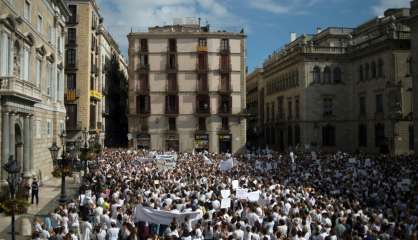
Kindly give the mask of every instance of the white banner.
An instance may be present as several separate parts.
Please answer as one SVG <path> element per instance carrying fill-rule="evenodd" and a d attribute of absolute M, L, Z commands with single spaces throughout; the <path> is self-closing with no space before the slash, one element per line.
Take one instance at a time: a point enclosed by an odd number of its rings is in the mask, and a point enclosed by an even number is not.
<path fill-rule="evenodd" d="M 233 168 L 233 159 L 231 158 L 227 160 L 225 160 L 220 162 L 219 166 L 219 170 L 224 172 L 227 171 L 228 171 Z"/>
<path fill-rule="evenodd" d="M 188 217 L 192 222 L 195 221 L 200 220 L 202 217 L 200 213 L 196 211 L 194 212 L 180 213 L 176 213 L 148 208 L 138 205 L 135 209 L 135 222 L 146 222 L 156 224 L 168 225 L 172 222 L 173 218 L 175 218 L 177 223 L 182 223 L 184 222 L 186 217 Z"/>

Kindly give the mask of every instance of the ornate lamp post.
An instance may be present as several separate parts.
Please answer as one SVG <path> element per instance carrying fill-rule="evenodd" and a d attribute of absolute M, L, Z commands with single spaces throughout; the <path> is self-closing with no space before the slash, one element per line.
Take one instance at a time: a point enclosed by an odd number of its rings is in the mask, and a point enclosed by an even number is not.
<path fill-rule="evenodd" d="M 15 199 L 16 190 L 18 186 L 19 174 L 21 169 L 18 163 L 14 158 L 13 160 L 13 156 L 10 156 L 8 161 L 3 167 L 4 170 L 8 173 L 8 177 L 7 179 L 10 195 L 10 197 L 13 203 L 12 206 L 11 230 L 12 240 L 15 240 L 15 210 L 16 206 Z"/>

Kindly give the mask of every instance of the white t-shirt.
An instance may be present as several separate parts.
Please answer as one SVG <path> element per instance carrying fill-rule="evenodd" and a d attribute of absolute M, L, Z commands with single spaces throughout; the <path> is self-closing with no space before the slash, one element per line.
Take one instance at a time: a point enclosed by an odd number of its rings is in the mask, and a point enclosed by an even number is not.
<path fill-rule="evenodd" d="M 107 234 L 109 240 L 117 240 L 118 238 L 119 230 L 120 229 L 115 227 L 113 228 L 108 229 Z"/>

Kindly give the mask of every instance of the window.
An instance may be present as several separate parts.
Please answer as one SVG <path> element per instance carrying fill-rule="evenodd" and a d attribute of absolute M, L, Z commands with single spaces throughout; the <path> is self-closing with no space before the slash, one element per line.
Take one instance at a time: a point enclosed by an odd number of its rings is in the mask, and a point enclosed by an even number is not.
<path fill-rule="evenodd" d="M 176 39 L 169 39 L 168 45 L 168 49 L 170 52 L 174 52 L 176 51 L 176 47 L 177 43 Z"/>
<path fill-rule="evenodd" d="M 333 114 L 333 98 L 331 97 L 327 97 L 323 98 L 323 116 L 325 117 L 334 115 Z"/>
<path fill-rule="evenodd" d="M 36 58 L 35 67 L 35 83 L 37 87 L 40 87 L 41 78 L 42 70 L 42 59 L 39 57 Z"/>
<path fill-rule="evenodd" d="M 74 73 L 69 73 L 67 76 L 67 89 L 70 90 L 75 90 L 76 88 L 76 74 Z"/>
<path fill-rule="evenodd" d="M 30 57 L 29 48 L 24 46 L 21 52 L 21 63 L 20 61 L 21 67 L 21 73 L 20 71 L 21 76 L 20 76 L 22 80 L 28 81 L 29 79 L 30 66 L 30 62 L 29 55 Z"/>
<path fill-rule="evenodd" d="M 229 122 L 227 117 L 222 117 L 221 122 L 222 120 L 222 130 L 229 130 Z"/>
<path fill-rule="evenodd" d="M 336 131 L 334 126 L 328 124 L 322 128 L 322 134 L 323 146 L 335 146 L 336 144 Z"/>
<path fill-rule="evenodd" d="M 229 40 L 227 39 L 221 39 L 221 45 L 220 47 L 221 51 L 228 51 L 229 49 Z"/>
<path fill-rule="evenodd" d="M 300 108 L 299 97 L 295 97 L 295 118 L 298 119 L 300 118 Z"/>
<path fill-rule="evenodd" d="M 96 129 L 96 105 L 94 104 L 90 104 L 90 128 L 91 130 Z"/>
<path fill-rule="evenodd" d="M 7 76 L 11 75 L 11 67 L 12 63 L 11 52 L 11 38 L 10 34 L 6 32 L 2 32 L 1 36 L 0 47 L 0 52 L 1 56 L 0 61 L 0 76 Z"/>
<path fill-rule="evenodd" d="M 365 69 L 365 75 L 364 79 L 367 80 L 369 80 L 370 76 L 369 73 L 370 75 L 370 65 L 367 63 L 366 62 Z"/>
<path fill-rule="evenodd" d="M 289 146 L 293 146 L 293 130 L 291 126 L 288 126 L 288 132 L 287 130 L 288 136 L 288 144 Z"/>
<path fill-rule="evenodd" d="M 364 72 L 363 67 L 364 66 L 360 65 L 359 70 L 359 81 L 364 81 Z"/>
<path fill-rule="evenodd" d="M 65 130 L 65 125 L 64 121 L 61 120 L 60 123 L 60 128 L 59 126 L 60 131 L 58 132 L 63 133 Z"/>
<path fill-rule="evenodd" d="M 68 129 L 73 130 L 77 128 L 77 105 L 75 104 L 66 104 L 66 113 L 67 111 L 66 125 Z"/>
<path fill-rule="evenodd" d="M 68 28 L 67 39 L 68 37 L 68 43 L 69 45 L 73 45 L 76 44 L 76 36 L 77 38 L 76 32 L 76 28 Z"/>
<path fill-rule="evenodd" d="M 140 114 L 146 114 L 150 113 L 150 96 L 146 95 L 139 95 L 136 100 L 137 108 L 137 113 Z"/>
<path fill-rule="evenodd" d="M 359 125 L 358 131 L 359 143 L 359 147 L 367 147 L 367 125 L 363 124 Z"/>
<path fill-rule="evenodd" d="M 414 150 L 414 126 L 412 125 L 410 125 L 408 129 L 409 135 L 409 150 Z"/>
<path fill-rule="evenodd" d="M 30 23 L 31 19 L 31 5 L 30 1 L 26 0 L 25 2 L 24 0 L 24 15 L 23 13 L 24 18 L 28 20 Z"/>
<path fill-rule="evenodd" d="M 41 138 L 42 134 L 41 127 L 41 120 L 36 120 L 35 123 L 35 137 L 37 138 Z"/>
<path fill-rule="evenodd" d="M 315 66 L 313 70 L 313 82 L 316 83 L 320 83 L 321 81 L 321 71 L 319 67 L 317 66 Z"/>
<path fill-rule="evenodd" d="M 51 137 L 52 133 L 52 125 L 51 120 L 47 120 L 46 129 L 46 135 L 49 137 Z"/>
<path fill-rule="evenodd" d="M 366 100 L 365 96 L 361 96 L 359 99 L 359 114 L 362 116 L 366 115 Z"/>
<path fill-rule="evenodd" d="M 176 131 L 176 118 L 169 118 L 168 121 L 168 126 L 170 131 Z"/>
<path fill-rule="evenodd" d="M 324 72 L 324 83 L 327 84 L 331 84 L 331 71 L 330 67 L 325 67 Z"/>
<path fill-rule="evenodd" d="M 51 97 L 52 95 L 52 87 L 53 71 L 53 67 L 51 63 L 49 61 L 47 64 L 47 75 L 46 80 L 47 78 L 46 90 L 46 94 Z"/>
<path fill-rule="evenodd" d="M 230 74 L 221 74 L 221 86 L 220 86 L 222 91 L 229 91 L 231 89 L 230 80 Z"/>
<path fill-rule="evenodd" d="M 288 118 L 290 121 L 293 117 L 292 110 L 292 102 L 289 98 L 288 103 Z"/>
<path fill-rule="evenodd" d="M 206 131 L 206 119 L 204 118 L 199 118 L 198 123 L 198 129 L 201 131 Z"/>
<path fill-rule="evenodd" d="M 140 57 L 140 66 L 143 67 L 147 67 L 149 63 L 148 62 L 148 55 L 144 54 L 141 54 Z"/>
<path fill-rule="evenodd" d="M 76 67 L 76 49 L 68 49 L 67 52 L 67 66 L 70 67 Z"/>
<path fill-rule="evenodd" d="M 40 34 L 41 33 L 43 32 L 43 19 L 41 15 L 38 15 L 37 24 L 37 30 Z"/>
<path fill-rule="evenodd" d="M 205 38 L 199 38 L 199 44 L 198 42 L 199 46 L 200 47 L 206 47 L 207 45 L 207 39 Z"/>
<path fill-rule="evenodd" d="M 169 54 L 168 64 L 169 69 L 176 69 L 176 55 L 174 54 Z"/>
<path fill-rule="evenodd" d="M 375 145 L 376 147 L 380 147 L 384 145 L 386 141 L 385 132 L 385 126 L 382 124 L 376 124 L 375 127 Z"/>
<path fill-rule="evenodd" d="M 333 75 L 333 79 L 334 83 L 341 83 L 342 81 L 342 73 L 340 68 L 339 67 L 335 67 L 337 68 L 334 68 Z"/>
<path fill-rule="evenodd" d="M 373 61 L 371 65 L 371 75 L 372 79 L 375 79 L 377 76 L 377 72 L 376 63 Z"/>
<path fill-rule="evenodd" d="M 140 50 L 144 52 L 147 52 L 148 50 L 148 43 L 147 39 L 141 39 L 140 42 Z"/>
<path fill-rule="evenodd" d="M 178 96 L 176 95 L 169 95 L 167 96 L 166 97 L 166 113 L 169 114 L 177 114 L 179 109 L 178 108 Z"/>
<path fill-rule="evenodd" d="M 53 45 L 55 45 L 55 28 L 51 25 L 48 24 L 48 41 Z"/>
<path fill-rule="evenodd" d="M 382 78 L 383 76 L 384 78 L 384 71 L 383 66 L 384 68 L 384 63 L 382 59 L 379 59 L 378 62 L 378 72 L 377 70 L 378 74 L 378 77 Z"/>
<path fill-rule="evenodd" d="M 376 113 L 382 113 L 384 112 L 383 101 L 383 95 L 381 94 L 377 94 L 376 97 Z"/>
<path fill-rule="evenodd" d="M 278 105 L 278 117 L 280 120 L 284 120 L 284 104 L 283 97 L 278 97 L 278 101 L 277 99 Z"/>
<path fill-rule="evenodd" d="M 295 145 L 301 144 L 300 143 L 301 134 L 299 125 L 297 125 L 294 127 L 295 135 Z"/>
<path fill-rule="evenodd" d="M 69 21 L 67 21 L 71 24 L 73 24 L 77 23 L 77 6 L 75 5 L 70 5 L 68 6 L 71 14 L 69 18 Z"/>
<path fill-rule="evenodd" d="M 220 113 L 229 113 L 231 112 L 232 102 L 231 96 L 221 96 L 219 110 Z"/>

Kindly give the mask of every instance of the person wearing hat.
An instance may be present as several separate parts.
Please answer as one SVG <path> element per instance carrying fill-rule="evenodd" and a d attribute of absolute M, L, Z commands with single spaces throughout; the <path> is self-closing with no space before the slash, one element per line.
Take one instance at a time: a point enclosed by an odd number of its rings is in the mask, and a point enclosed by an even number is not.
<path fill-rule="evenodd" d="M 31 204 L 35 203 L 34 202 L 34 199 L 36 199 L 36 205 L 40 204 L 39 203 L 39 195 L 38 197 L 39 191 L 39 185 L 37 180 L 36 177 L 34 177 L 31 185 Z"/>

